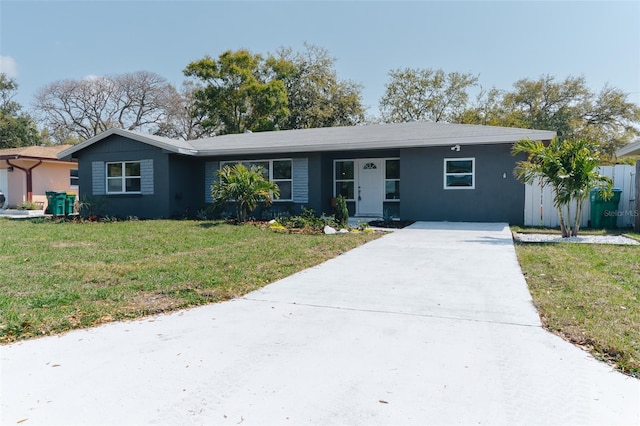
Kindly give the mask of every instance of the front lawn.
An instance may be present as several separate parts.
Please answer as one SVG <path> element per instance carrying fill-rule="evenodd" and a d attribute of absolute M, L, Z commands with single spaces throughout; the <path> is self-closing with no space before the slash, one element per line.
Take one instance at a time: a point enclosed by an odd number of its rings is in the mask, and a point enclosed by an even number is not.
<path fill-rule="evenodd" d="M 301 270 L 325 261 L 379 236 L 372 233 L 353 233 L 342 235 L 309 235 L 278 233 L 253 225 L 236 226 L 216 221 L 132 221 L 108 223 L 58 223 L 40 220 L 18 221 L 0 218 L 0 342 L 5 343 L 94 325 L 115 320 L 138 317 L 237 297 Z"/>
<path fill-rule="evenodd" d="M 640 247 L 611 245 L 566 243 L 546 244 L 535 243 L 531 244 L 516 243 L 516 249 L 519 261 L 535 303 L 540 313 L 543 323 L 552 331 L 592 352 L 596 357 L 612 363 L 620 370 L 640 379 Z"/>

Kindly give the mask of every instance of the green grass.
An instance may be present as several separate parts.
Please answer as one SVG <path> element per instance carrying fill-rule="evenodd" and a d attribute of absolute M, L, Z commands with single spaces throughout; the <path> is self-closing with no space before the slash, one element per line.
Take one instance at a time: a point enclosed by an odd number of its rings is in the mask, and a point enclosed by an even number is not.
<path fill-rule="evenodd" d="M 515 248 L 533 298 L 545 326 L 568 340 L 589 350 L 597 357 L 613 364 L 620 370 L 640 379 L 640 247 L 607 245 L 565 243 L 549 244 L 519 244 Z"/>
<path fill-rule="evenodd" d="M 57 223 L 39 220 L 15 221 L 0 218 L 0 342 L 4 343 L 86 327 L 110 321 L 137 317 L 225 300 L 242 295 L 308 267 L 314 266 L 379 236 L 367 233 L 327 236 L 278 233 L 252 225 L 236 226 L 214 221 L 132 221 L 109 223 Z"/>

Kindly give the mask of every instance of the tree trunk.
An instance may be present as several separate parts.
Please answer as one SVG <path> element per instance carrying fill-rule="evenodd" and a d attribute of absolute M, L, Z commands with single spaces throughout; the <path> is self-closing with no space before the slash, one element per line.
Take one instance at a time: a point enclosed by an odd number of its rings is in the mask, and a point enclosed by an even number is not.
<path fill-rule="evenodd" d="M 570 237 L 569 232 L 566 225 L 563 211 L 561 206 L 560 206 L 556 209 L 558 209 L 558 213 L 560 222 L 560 226 L 562 235 L 563 238 Z"/>
<path fill-rule="evenodd" d="M 582 208 L 582 206 L 583 200 L 577 199 L 576 202 L 576 213 L 572 230 L 571 235 L 572 236 L 578 236 L 579 229 L 581 220 Z"/>

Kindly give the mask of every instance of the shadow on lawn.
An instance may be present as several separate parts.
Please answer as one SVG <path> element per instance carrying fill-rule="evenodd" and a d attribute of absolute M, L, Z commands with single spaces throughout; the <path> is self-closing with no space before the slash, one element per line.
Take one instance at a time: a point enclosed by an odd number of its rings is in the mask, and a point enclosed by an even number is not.
<path fill-rule="evenodd" d="M 198 224 L 198 226 L 202 228 L 207 229 L 218 227 L 222 225 L 226 224 L 226 222 L 215 221 L 213 222 L 203 222 Z"/>

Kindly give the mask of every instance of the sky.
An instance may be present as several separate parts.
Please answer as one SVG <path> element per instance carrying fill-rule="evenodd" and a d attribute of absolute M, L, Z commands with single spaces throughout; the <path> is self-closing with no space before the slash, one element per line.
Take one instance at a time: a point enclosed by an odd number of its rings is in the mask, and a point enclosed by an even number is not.
<path fill-rule="evenodd" d="M 31 111 L 36 91 L 54 81 L 144 71 L 156 72 L 178 88 L 185 79 L 182 71 L 189 63 L 208 55 L 215 58 L 224 51 L 245 48 L 254 53 L 275 53 L 281 46 L 303 51 L 305 42 L 325 48 L 334 59 L 338 78 L 362 84 L 362 100 L 369 116 L 379 116 L 378 104 L 392 69 L 427 68 L 476 74 L 483 88 L 511 89 L 518 79 L 535 79 L 548 74 L 561 81 L 569 76 L 583 76 L 591 89 L 597 93 L 607 84 L 628 93 L 628 99 L 640 105 L 640 2 L 550 1 L 359 1 L 217 1 L 213 0 L 185 1 L 174 0 L 104 1 L 81 0 L 69 1 L 0 0 L 0 69 L 19 84 L 16 99 L 26 111 Z"/>

